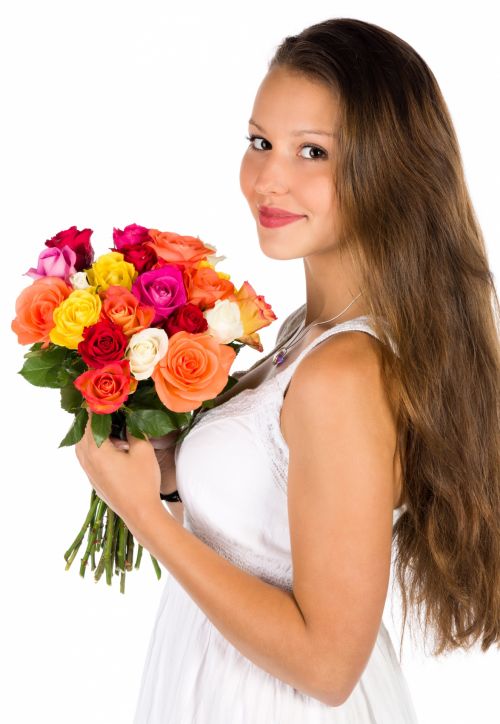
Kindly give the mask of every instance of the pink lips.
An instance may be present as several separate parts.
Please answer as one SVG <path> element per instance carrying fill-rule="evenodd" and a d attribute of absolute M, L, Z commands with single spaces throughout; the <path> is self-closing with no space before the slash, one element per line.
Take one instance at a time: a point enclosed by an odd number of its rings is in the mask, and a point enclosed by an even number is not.
<path fill-rule="evenodd" d="M 291 214 L 285 210 L 274 207 L 269 207 L 261 206 L 259 209 L 259 221 L 263 227 L 273 228 L 282 226 L 306 217 L 303 215 L 299 215 Z"/>

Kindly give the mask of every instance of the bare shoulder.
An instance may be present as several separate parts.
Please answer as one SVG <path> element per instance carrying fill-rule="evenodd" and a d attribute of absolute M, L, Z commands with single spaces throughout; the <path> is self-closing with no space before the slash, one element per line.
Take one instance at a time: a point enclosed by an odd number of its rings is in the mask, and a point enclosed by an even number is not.
<path fill-rule="evenodd" d="M 282 419 L 283 432 L 289 448 L 288 507 L 294 577 L 292 590 L 310 631 L 311 661 L 317 662 L 316 683 L 337 705 L 346 700 L 363 672 L 374 646 L 380 626 L 389 582 L 395 483 L 394 468 L 395 430 L 390 406 L 381 379 L 379 341 L 367 333 L 346 331 L 332 335 L 310 351 L 294 371 L 283 406 L 287 416 Z"/>
<path fill-rule="evenodd" d="M 311 407 L 322 423 L 328 423 L 328 419 L 321 419 L 322 414 L 326 418 L 331 418 L 332 404 L 338 405 L 350 403 L 358 406 L 360 412 L 377 412 L 379 425 L 384 423 L 384 429 L 389 438 L 395 443 L 395 414 L 392 399 L 384 387 L 381 370 L 381 343 L 371 334 L 356 330 L 350 330 L 332 335 L 308 352 L 293 374 L 284 399 L 281 415 L 281 425 L 286 442 L 291 420 L 297 420 L 297 414 L 304 412 L 304 405 Z"/>

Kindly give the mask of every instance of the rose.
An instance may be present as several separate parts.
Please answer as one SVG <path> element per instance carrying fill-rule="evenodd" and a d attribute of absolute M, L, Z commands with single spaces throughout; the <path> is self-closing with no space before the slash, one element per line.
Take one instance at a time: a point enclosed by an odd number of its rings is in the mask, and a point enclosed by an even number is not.
<path fill-rule="evenodd" d="M 99 293 L 103 292 L 111 285 L 118 285 L 123 286 L 130 290 L 133 282 L 137 276 L 137 272 L 133 265 L 128 262 L 124 261 L 124 255 L 118 252 L 110 252 L 110 253 L 102 255 L 93 263 L 91 268 L 87 270 L 87 275 L 89 282 L 92 286 L 99 286 Z"/>
<path fill-rule="evenodd" d="M 34 279 L 38 279 L 44 276 L 58 277 L 69 283 L 69 278 L 75 271 L 75 264 L 77 257 L 76 253 L 68 246 L 66 245 L 61 248 L 48 248 L 44 250 L 39 254 L 37 268 L 32 267 L 24 274 Z"/>
<path fill-rule="evenodd" d="M 55 325 L 49 332 L 50 340 L 55 344 L 73 349 L 77 349 L 79 342 L 83 340 L 83 329 L 94 324 L 99 320 L 102 304 L 99 296 L 93 288 L 79 290 L 73 290 L 53 312 L 53 318 Z"/>
<path fill-rule="evenodd" d="M 138 225 L 134 223 L 127 226 L 122 230 L 113 227 L 113 239 L 115 248 L 121 253 L 123 247 L 141 246 L 146 241 L 150 241 L 149 231 L 146 227 Z"/>
<path fill-rule="evenodd" d="M 102 300 L 102 314 L 121 327 L 124 333 L 128 337 L 144 328 L 149 327 L 153 320 L 155 313 L 154 307 L 141 305 L 140 301 L 134 294 L 124 287 L 117 285 L 112 285 L 104 292 Z"/>
<path fill-rule="evenodd" d="M 158 257 L 169 263 L 180 264 L 184 266 L 190 266 L 195 264 L 201 260 L 206 258 L 207 254 L 212 255 L 216 248 L 204 244 L 199 238 L 190 236 L 183 236 L 173 232 L 162 232 L 156 229 L 149 229 L 150 242 L 146 242 L 154 249 Z"/>
<path fill-rule="evenodd" d="M 16 316 L 11 325 L 11 329 L 17 334 L 19 343 L 24 345 L 38 342 L 42 342 L 42 348 L 48 348 L 50 340 L 49 334 L 55 323 L 53 319 L 53 312 L 72 292 L 71 288 L 59 277 L 44 276 L 33 282 L 30 286 L 23 290 L 17 299 L 15 304 Z"/>
<path fill-rule="evenodd" d="M 171 265 L 165 265 L 159 268 L 145 272 L 138 277 L 132 287 L 132 291 L 142 303 L 152 306 L 155 310 L 153 324 L 167 317 L 179 306 L 187 301 L 182 272 L 178 267 Z"/>
<path fill-rule="evenodd" d="M 196 333 L 205 332 L 208 328 L 208 323 L 199 307 L 189 302 L 174 310 L 170 316 L 163 321 L 163 327 L 166 331 L 169 338 L 179 331 L 186 331 L 190 333 Z"/>
<path fill-rule="evenodd" d="M 138 380 L 143 380 L 150 377 L 156 365 L 165 355 L 167 351 L 169 343 L 167 335 L 164 330 L 155 327 L 142 330 L 131 337 L 126 352 L 126 356 L 130 363 L 130 370 L 132 375 Z"/>
<path fill-rule="evenodd" d="M 220 344 L 226 344 L 239 338 L 243 334 L 244 330 L 240 314 L 240 309 L 237 303 L 226 299 L 216 301 L 214 307 L 205 311 L 204 315 L 207 321 L 208 326 L 208 330 Z"/>
<path fill-rule="evenodd" d="M 153 268 L 156 264 L 158 260 L 156 253 L 153 248 L 146 244 L 134 246 L 121 246 L 121 253 L 123 253 L 125 260 L 133 265 L 139 274 L 140 274 Z"/>
<path fill-rule="evenodd" d="M 152 375 L 158 397 L 168 409 L 174 412 L 188 412 L 200 406 L 203 401 L 214 398 L 227 384 L 229 370 L 236 356 L 235 350 L 229 346 L 219 344 L 209 333 L 193 334 L 181 331 L 170 338 L 167 353 L 157 364 Z"/>
<path fill-rule="evenodd" d="M 62 249 L 66 245 L 76 253 L 76 257 L 75 267 L 78 272 L 88 267 L 92 264 L 94 257 L 94 252 L 90 240 L 93 231 L 89 228 L 79 231 L 75 225 L 68 229 L 60 232 L 50 239 L 45 242 L 45 246 Z"/>
<path fill-rule="evenodd" d="M 78 345 L 78 352 L 89 367 L 99 368 L 113 361 L 123 359 L 128 342 L 128 338 L 123 332 L 121 327 L 108 320 L 102 320 L 91 326 L 83 328 L 83 339 Z"/>
<path fill-rule="evenodd" d="M 81 271 L 71 274 L 69 279 L 73 289 L 84 289 L 90 286 L 87 279 L 86 272 Z"/>
<path fill-rule="evenodd" d="M 269 304 L 267 303 L 262 295 L 257 295 L 252 286 L 246 280 L 240 289 L 236 293 L 234 297 L 238 304 L 240 309 L 240 314 L 244 331 L 243 335 L 238 338 L 240 342 L 260 351 L 264 351 L 259 336 L 256 331 L 268 325 L 277 318 Z"/>
<path fill-rule="evenodd" d="M 184 274 L 188 299 L 194 304 L 203 309 L 212 308 L 217 300 L 227 298 L 234 299 L 235 288 L 233 284 L 229 279 L 229 275 L 217 271 L 209 265 L 200 262 L 197 268 L 193 267 L 185 269 Z"/>
<path fill-rule="evenodd" d="M 83 373 L 74 380 L 74 385 L 81 393 L 86 400 L 91 411 L 100 414 L 108 414 L 116 411 L 126 401 L 128 397 L 137 387 L 137 381 L 130 376 L 129 363 L 127 359 L 111 363 L 98 369 L 92 369 Z"/>
<path fill-rule="evenodd" d="M 146 242 L 151 241 L 147 228 L 136 224 L 132 224 L 125 227 L 123 231 L 115 228 L 113 230 L 113 237 L 115 248 L 124 255 L 125 260 L 133 265 L 139 273 L 152 269 L 158 261 L 157 255 L 154 249 Z"/>

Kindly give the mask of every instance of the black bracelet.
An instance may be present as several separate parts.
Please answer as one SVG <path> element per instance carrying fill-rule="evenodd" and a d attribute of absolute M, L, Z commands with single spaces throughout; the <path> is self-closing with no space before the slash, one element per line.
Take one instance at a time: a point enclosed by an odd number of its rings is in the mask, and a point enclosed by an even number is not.
<path fill-rule="evenodd" d="M 173 492 L 168 494 L 164 494 L 160 492 L 160 498 L 169 502 L 178 502 L 176 501 L 182 502 L 182 500 L 177 490 Z"/>

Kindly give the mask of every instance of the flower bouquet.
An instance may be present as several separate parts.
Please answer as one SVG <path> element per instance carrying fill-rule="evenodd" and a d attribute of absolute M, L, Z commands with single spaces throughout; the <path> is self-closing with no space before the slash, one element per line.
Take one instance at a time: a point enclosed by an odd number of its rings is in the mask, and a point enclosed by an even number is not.
<path fill-rule="evenodd" d="M 126 431 L 138 438 L 160 437 L 177 429 L 180 439 L 187 433 L 200 409 L 213 406 L 217 396 L 237 382 L 228 372 L 242 345 L 264 351 L 257 331 L 277 318 L 263 296 L 257 295 L 247 280 L 237 291 L 228 274 L 214 268 L 225 256 L 215 256 L 216 248 L 195 237 L 130 224 L 122 230 L 113 229 L 113 248 L 95 260 L 90 238 L 93 230 L 72 227 L 47 240 L 36 265 L 24 274 L 34 280 L 16 299 L 16 315 L 10 326 L 22 345 L 31 344 L 20 374 L 33 385 L 60 389 L 60 406 L 75 417 L 70 428 L 58 447 L 76 444 L 82 438 L 91 412 L 91 431 L 98 446 L 111 435 L 126 441 Z M 125 524 L 92 489 L 89 511 L 78 534 L 64 555 L 68 571 L 87 533 L 87 543 L 79 569 L 83 578 L 89 560 L 97 582 L 105 571 L 107 584 L 111 585 L 114 573 L 120 576 L 120 591 L 124 593 L 126 572 L 139 567 L 143 549 L 139 544 L 134 565 L 134 538 Z M 162 572 L 155 558 L 150 556 L 159 580 Z"/>

